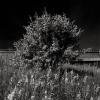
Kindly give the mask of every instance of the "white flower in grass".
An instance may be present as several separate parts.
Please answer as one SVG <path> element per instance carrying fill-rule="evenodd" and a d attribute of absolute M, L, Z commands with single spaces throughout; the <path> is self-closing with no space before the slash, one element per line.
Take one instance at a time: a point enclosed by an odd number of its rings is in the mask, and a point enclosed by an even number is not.
<path fill-rule="evenodd" d="M 79 99 L 81 98 L 81 94 L 79 90 L 79 92 L 76 96 L 78 100 Z"/>
<path fill-rule="evenodd" d="M 57 79 L 58 79 L 58 74 L 54 74 L 54 78 Z"/>
<path fill-rule="evenodd" d="M 73 79 L 75 80 L 77 77 L 78 76 L 74 76 Z"/>
<path fill-rule="evenodd" d="M 83 80 L 84 83 L 86 83 L 88 76 L 85 76 Z"/>
<path fill-rule="evenodd" d="M 11 94 L 8 95 L 8 100 L 13 100 L 13 98 L 17 90 L 16 86 L 13 91 L 12 90 Z"/>
<path fill-rule="evenodd" d="M 49 68 L 47 73 L 47 77 L 49 80 L 51 72 L 51 68 Z"/>
<path fill-rule="evenodd" d="M 31 96 L 31 100 L 34 100 L 35 96 Z"/>
<path fill-rule="evenodd" d="M 90 89 L 90 85 L 87 85 L 86 91 L 89 91 Z"/>
<path fill-rule="evenodd" d="M 77 85 L 79 86 L 80 84 L 78 81 Z"/>
<path fill-rule="evenodd" d="M 71 74 L 72 76 L 74 73 L 72 69 Z"/>
<path fill-rule="evenodd" d="M 96 92 L 99 92 L 100 88 L 100 87 L 97 87 L 96 90 Z"/>
<path fill-rule="evenodd" d="M 66 71 L 65 74 L 65 85 L 68 81 L 68 75 L 67 77 L 68 73 Z"/>
<path fill-rule="evenodd" d="M 30 82 L 31 85 L 33 85 L 35 81 L 34 82 L 34 78 L 32 78 Z"/>
<path fill-rule="evenodd" d="M 20 89 L 18 93 L 19 97 L 21 94 L 22 90 Z"/>
<path fill-rule="evenodd" d="M 49 98 L 47 96 L 47 90 L 45 90 L 45 99 Z"/>
<path fill-rule="evenodd" d="M 66 76 L 65 79 L 65 85 L 68 81 L 68 78 Z"/>
<path fill-rule="evenodd" d="M 94 100 L 92 96 L 90 99 L 90 100 Z"/>
<path fill-rule="evenodd" d="M 17 84 L 18 85 L 24 80 L 20 79 Z"/>
<path fill-rule="evenodd" d="M 100 96 L 98 96 L 97 100 L 100 100 Z"/>
<path fill-rule="evenodd" d="M 74 79 L 71 79 L 71 84 L 73 87 L 74 83 Z"/>

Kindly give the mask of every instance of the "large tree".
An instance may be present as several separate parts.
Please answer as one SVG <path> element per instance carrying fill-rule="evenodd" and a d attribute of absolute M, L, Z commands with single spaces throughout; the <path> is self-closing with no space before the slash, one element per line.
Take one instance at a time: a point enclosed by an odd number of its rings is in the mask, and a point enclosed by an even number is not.
<path fill-rule="evenodd" d="M 37 66 L 38 67 L 42 69 L 40 70 L 44 70 L 48 68 L 48 66 L 51 66 L 51 69 L 53 69 L 53 72 L 57 67 L 57 66 L 65 61 L 67 61 L 73 56 L 71 50 L 77 46 L 79 41 L 79 37 L 81 32 L 80 28 L 76 27 L 78 26 L 74 24 L 74 21 L 72 21 L 68 18 L 67 18 L 65 14 L 61 15 L 54 14 L 56 15 L 51 15 L 46 12 L 43 12 L 45 13 L 41 16 L 36 15 L 34 22 L 32 19 L 28 26 L 25 27 L 26 31 L 26 33 L 23 37 L 23 39 L 21 39 L 17 42 L 14 44 L 16 49 L 15 57 L 14 60 L 14 64 L 18 67 L 23 67 L 32 68 Z"/>
<path fill-rule="evenodd" d="M 64 91 L 65 91 L 63 87 L 66 85 L 63 80 L 62 82 L 61 80 L 64 72 L 62 68 L 61 68 L 64 64 L 65 63 L 71 60 L 77 55 L 74 51 L 78 49 L 78 44 L 81 31 L 81 29 L 77 27 L 78 26 L 74 24 L 74 21 L 72 21 L 68 18 L 67 18 L 65 14 L 61 15 L 51 15 L 46 12 L 44 12 L 42 16 L 35 16 L 35 20 L 31 20 L 28 26 L 25 27 L 27 33 L 23 35 L 23 38 L 18 41 L 14 43 L 16 49 L 15 54 L 13 60 L 11 63 L 15 68 L 16 69 L 12 78 L 11 79 L 9 89 L 11 90 L 9 96 L 8 94 L 8 99 L 11 100 L 15 98 L 17 98 L 16 100 L 22 99 L 25 100 L 51 100 L 62 100 L 65 96 Z M 53 99 L 48 99 L 50 98 L 55 98 Z M 61 97 L 60 98 L 60 99 L 57 98 Z M 59 84 L 61 83 L 62 85 Z"/>
<path fill-rule="evenodd" d="M 13 59 L 12 64 L 17 70 L 14 70 L 13 76 L 10 81 L 9 84 L 7 96 L 8 99 L 4 99 L 7 100 L 58 100 L 88 100 L 92 99 L 97 96 L 100 92 L 98 84 L 94 84 L 95 80 L 95 78 L 91 80 L 91 77 L 84 75 L 81 77 L 82 76 L 76 73 L 77 72 L 81 72 L 79 73 L 85 72 L 90 70 L 90 72 L 95 69 L 87 66 L 76 66 L 68 64 L 69 63 L 65 64 L 66 62 L 70 61 L 77 56 L 77 53 L 75 52 L 78 48 L 79 37 L 81 32 L 80 28 L 76 27 L 78 26 L 74 24 L 75 23 L 68 18 L 67 18 L 65 14 L 61 15 L 51 15 L 46 12 L 41 16 L 36 16 L 34 22 L 32 19 L 28 26 L 25 27 L 26 31 L 26 34 L 24 34 L 23 39 L 21 39 L 17 42 L 15 44 L 16 51 Z M 67 68 L 66 67 L 70 69 L 70 68 L 74 70 L 69 72 L 68 72 Z M 60 68 L 63 66 L 65 69 Z M 97 68 L 95 72 L 96 74 L 97 72 Z"/>

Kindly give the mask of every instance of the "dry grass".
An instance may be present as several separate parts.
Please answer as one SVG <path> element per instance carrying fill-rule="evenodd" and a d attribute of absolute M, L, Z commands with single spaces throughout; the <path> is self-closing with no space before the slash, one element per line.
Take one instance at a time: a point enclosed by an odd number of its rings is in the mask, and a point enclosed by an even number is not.
<path fill-rule="evenodd" d="M 98 96 L 100 96 L 100 85 L 96 79 L 89 75 L 85 74 L 81 75 L 81 76 L 77 73 L 73 71 L 67 72 L 66 68 L 60 82 L 59 81 L 60 74 L 58 69 L 55 73 L 49 69 L 45 72 L 37 72 L 39 71 L 30 70 L 24 73 L 25 74 L 20 74 L 20 76 L 17 83 L 13 81 L 12 84 L 14 84 L 14 86 L 10 92 L 11 93 L 7 95 L 8 100 L 14 100 L 15 97 L 16 99 L 17 100 L 50 100 L 91 100 L 89 99 L 93 98 L 93 100 L 97 100 Z M 12 87 L 11 85 L 10 89 Z M 14 81 L 14 76 L 13 79 Z"/>
<path fill-rule="evenodd" d="M 85 65 L 84 64 L 82 69 L 81 66 L 76 66 L 67 64 L 67 68 L 78 69 L 78 73 L 79 71 L 82 73 L 81 75 L 73 70 L 68 72 L 66 68 L 65 69 L 64 73 L 61 78 L 61 80 L 59 83 L 60 72 L 58 68 L 56 72 L 52 72 L 50 68 L 46 71 L 44 72 L 40 72 L 38 69 L 34 70 L 33 69 L 29 70 L 25 70 L 23 71 L 14 69 L 13 66 L 9 66 L 8 62 L 8 58 L 12 56 L 10 54 L 10 56 L 8 55 L 4 57 L 3 54 L 1 58 L 0 56 L 0 94 L 0 100 L 22 100 L 92 100 L 93 97 L 93 100 L 98 100 L 98 99 L 100 95 L 100 83 L 96 78 L 96 76 L 92 76 L 86 73 L 90 71 L 91 71 L 91 70 L 90 66 Z M 93 69 L 92 67 L 92 71 L 93 73 L 94 71 L 98 73 L 100 73 L 94 70 Z M 83 73 L 86 72 L 85 74 Z M 87 68 L 88 66 L 89 68 Z M 87 69 L 85 69 L 86 67 Z M 88 71 L 86 70 L 88 69 Z"/>

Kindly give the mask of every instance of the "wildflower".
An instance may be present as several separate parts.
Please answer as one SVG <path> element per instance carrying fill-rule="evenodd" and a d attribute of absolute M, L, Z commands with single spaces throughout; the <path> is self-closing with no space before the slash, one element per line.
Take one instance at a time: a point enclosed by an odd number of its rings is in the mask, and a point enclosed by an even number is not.
<path fill-rule="evenodd" d="M 90 100 L 94 100 L 92 96 L 90 99 Z"/>
<path fill-rule="evenodd" d="M 84 83 L 86 83 L 88 76 L 86 75 L 83 80 Z"/>
<path fill-rule="evenodd" d="M 81 94 L 79 90 L 79 93 L 76 95 L 77 99 L 81 99 Z"/>
<path fill-rule="evenodd" d="M 8 100 L 13 100 L 13 98 L 16 92 L 17 88 L 15 87 L 13 91 L 12 90 L 11 94 L 8 95 Z"/>

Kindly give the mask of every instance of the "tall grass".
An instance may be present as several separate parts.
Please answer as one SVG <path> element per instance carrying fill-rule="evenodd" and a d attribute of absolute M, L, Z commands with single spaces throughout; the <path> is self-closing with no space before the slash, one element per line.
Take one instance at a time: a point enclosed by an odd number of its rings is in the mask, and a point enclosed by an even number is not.
<path fill-rule="evenodd" d="M 0 100 L 93 100 L 98 100 L 98 98 L 100 95 L 100 83 L 97 79 L 95 75 L 93 76 L 90 75 L 92 74 L 88 74 L 88 73 L 93 66 L 92 67 L 87 65 L 80 66 L 80 65 L 75 66 L 75 65 L 66 64 L 66 68 L 64 68 L 64 73 L 63 73 L 60 81 L 59 82 L 60 72 L 60 68 L 59 68 L 54 72 L 53 73 L 50 67 L 45 71 L 40 71 L 40 69 L 39 68 L 25 69 L 20 69 L 22 70 L 16 69 L 12 66 L 10 66 L 9 62 L 9 58 L 11 58 L 11 55 L 8 54 L 7 56 L 1 55 L 0 58 Z M 70 67 L 71 69 L 68 73 L 68 69 Z M 86 68 L 90 70 L 86 71 L 88 70 L 84 70 Z M 84 68 L 83 70 L 82 68 L 80 68 L 84 66 Z M 72 70 L 75 69 L 79 71 Z M 96 68 L 95 65 L 94 67 Z M 81 75 L 79 74 L 82 73 Z M 88 67 L 90 68 L 87 68 Z"/>
<path fill-rule="evenodd" d="M 98 100 L 98 98 L 100 95 L 100 83 L 92 76 L 86 73 L 80 76 L 77 72 L 73 71 L 73 70 L 68 72 L 66 68 L 64 71 L 64 74 L 62 76 L 60 81 L 59 82 L 60 73 L 60 69 L 58 69 L 54 72 L 49 68 L 45 71 L 40 72 L 39 69 L 33 70 L 35 69 L 28 70 L 24 72 L 20 71 L 19 73 L 12 77 L 12 80 L 14 80 L 9 82 L 14 85 L 10 85 L 10 92 L 6 97 L 7 100 L 92 100 L 93 97 L 93 100 Z M 15 81 L 16 79 L 17 76 L 17 81 Z"/>
<path fill-rule="evenodd" d="M 4 96 L 6 95 L 7 89 L 9 85 L 9 81 L 13 74 L 14 68 L 13 67 L 9 65 L 9 58 L 10 60 L 13 55 L 13 53 L 0 53 L 0 100 L 4 100 Z"/>

